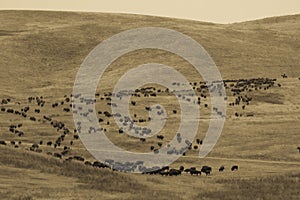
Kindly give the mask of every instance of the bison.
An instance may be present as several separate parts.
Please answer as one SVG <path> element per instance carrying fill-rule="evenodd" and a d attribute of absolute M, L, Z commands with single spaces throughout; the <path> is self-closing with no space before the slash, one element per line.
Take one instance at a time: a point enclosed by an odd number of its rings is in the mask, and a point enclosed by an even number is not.
<path fill-rule="evenodd" d="M 52 145 L 52 141 L 48 141 L 50 142 L 47 142 L 47 146 L 51 146 Z"/>
<path fill-rule="evenodd" d="M 176 176 L 181 175 L 182 171 L 175 169 L 170 169 L 169 174 L 169 176 Z"/>
<path fill-rule="evenodd" d="M 84 159 L 84 158 L 80 156 L 75 156 L 73 157 L 75 160 L 82 161 L 83 163 Z"/>
<path fill-rule="evenodd" d="M 208 166 L 202 166 L 201 172 L 205 173 L 206 175 L 210 175 L 210 174 L 212 170 L 212 168 Z"/>
<path fill-rule="evenodd" d="M 231 171 L 237 171 L 238 170 L 238 166 L 236 165 L 234 165 L 231 167 Z"/>
<path fill-rule="evenodd" d="M 162 135 L 157 135 L 157 138 L 161 140 L 165 139 L 164 138 L 164 136 Z"/>
<path fill-rule="evenodd" d="M 105 164 L 98 161 L 93 162 L 93 165 L 91 166 L 98 168 L 111 168 L 109 166 Z"/>
<path fill-rule="evenodd" d="M 60 159 L 62 159 L 62 155 L 58 153 L 54 153 L 54 157 L 56 157 Z"/>
<path fill-rule="evenodd" d="M 223 172 L 225 168 L 226 167 L 222 166 L 219 168 L 219 172 Z"/>
<path fill-rule="evenodd" d="M 194 169 L 190 169 L 189 173 L 192 175 L 201 175 L 201 171 Z"/>

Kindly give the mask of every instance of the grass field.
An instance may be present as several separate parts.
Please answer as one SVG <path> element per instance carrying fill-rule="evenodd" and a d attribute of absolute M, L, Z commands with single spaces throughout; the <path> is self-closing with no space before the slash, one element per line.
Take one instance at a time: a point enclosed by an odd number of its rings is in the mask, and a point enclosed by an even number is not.
<path fill-rule="evenodd" d="M 0 11 L 0 100 L 11 99 L 0 106 L 6 110 L 0 112 L 0 140 L 5 141 L 8 145 L 0 145 L 0 198 L 5 199 L 299 199 L 300 173 L 299 135 L 300 125 L 300 56 L 300 15 L 276 17 L 234 24 L 218 24 L 167 18 L 138 15 L 62 12 L 22 11 Z M 229 82 L 226 91 L 228 97 L 226 120 L 222 134 L 212 152 L 204 159 L 198 159 L 200 145 L 193 142 L 199 149 L 192 149 L 169 167 L 177 168 L 182 165 L 186 168 L 207 165 L 213 168 L 211 175 L 192 176 L 184 173 L 180 176 L 145 175 L 119 172 L 106 169 L 99 169 L 88 166 L 79 161 L 65 161 L 69 157 L 78 155 L 91 162 L 95 160 L 84 147 L 80 141 L 74 138 L 72 112 L 63 112 L 71 104 L 65 99 L 70 96 L 77 71 L 87 54 L 100 42 L 122 31 L 134 28 L 150 26 L 170 28 L 181 32 L 195 39 L 207 50 L 214 60 L 224 80 L 233 80 L 259 78 L 277 79 L 271 87 L 266 84 L 255 86 L 248 85 L 246 90 L 237 95 L 232 90 L 237 82 Z M 127 150 L 138 152 L 149 152 L 151 146 L 158 148 L 158 142 L 165 144 L 175 136 L 180 120 L 180 108 L 175 96 L 171 93 L 157 91 L 166 89 L 156 85 L 147 85 L 156 87 L 157 97 L 134 97 L 130 99 L 137 102 L 137 106 L 130 106 L 132 119 L 147 119 L 148 115 L 144 108 L 159 102 L 164 106 L 168 115 L 168 121 L 160 134 L 166 138 L 162 141 L 154 137 L 144 142 L 124 134 L 118 134 L 118 129 L 113 119 L 98 113 L 97 117 L 105 119 L 100 124 L 106 130 L 106 135 L 117 145 Z M 161 63 L 173 67 L 185 76 L 191 83 L 203 81 L 192 66 L 179 56 L 161 50 L 145 49 L 129 53 L 117 59 L 105 72 L 97 88 L 98 97 L 96 104 L 96 111 L 110 111 L 109 100 L 99 99 L 112 90 L 120 77 L 130 69 L 145 63 Z M 203 140 L 208 127 L 211 111 L 210 97 L 204 90 L 196 95 L 206 94 L 208 98 L 201 98 L 200 111 L 200 125 L 196 138 Z M 49 141 L 53 142 L 62 134 L 62 130 L 57 131 L 43 116 L 47 116 L 64 123 L 71 131 L 57 148 L 45 144 Z M 252 98 L 250 104 L 243 103 L 233 106 L 228 105 L 235 101 L 238 96 L 247 96 Z M 30 107 L 26 117 L 13 113 L 8 113 L 7 109 L 21 110 L 26 106 Z M 63 151 L 64 146 L 72 148 L 61 160 L 51 155 Z M 42 108 L 35 100 L 29 102 L 27 97 L 41 97 L 46 102 Z M 39 147 L 40 153 L 29 150 L 32 144 L 43 142 Z M 9 131 L 9 126 L 23 124 L 15 134 Z M 239 165 L 239 170 L 234 172 L 229 169 L 234 165 Z M 224 172 L 217 171 L 221 165 L 225 166 Z M 36 121 L 29 120 L 29 116 L 36 117 Z M 281 74 L 286 74 L 288 78 L 283 78 Z M 25 134 L 19 138 L 20 131 Z M 140 122 L 143 126 L 149 122 Z M 53 108 L 54 103 L 60 104 Z M 34 109 L 39 109 L 39 114 Z"/>

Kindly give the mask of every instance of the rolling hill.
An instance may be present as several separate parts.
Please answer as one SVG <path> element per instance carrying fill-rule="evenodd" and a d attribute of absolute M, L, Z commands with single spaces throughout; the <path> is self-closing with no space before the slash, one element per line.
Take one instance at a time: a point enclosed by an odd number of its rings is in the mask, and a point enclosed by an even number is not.
<path fill-rule="evenodd" d="M 300 155 L 297 149 L 300 145 L 299 141 L 300 93 L 300 15 L 283 16 L 232 24 L 219 24 L 159 17 L 124 14 L 35 11 L 0 11 L 0 100 L 2 100 L 0 115 L 0 140 L 7 144 L 0 146 L 0 199 L 158 199 L 251 199 L 255 198 L 278 199 L 295 199 L 299 197 Z M 176 30 L 193 38 L 205 48 L 214 60 L 223 78 L 226 82 L 227 106 L 226 122 L 221 136 L 212 152 L 205 158 L 200 160 L 198 156 L 200 144 L 194 141 L 191 149 L 170 167 L 178 169 L 181 165 L 187 168 L 207 165 L 213 168 L 211 175 L 192 176 L 186 173 L 176 177 L 125 173 L 85 165 L 73 156 L 79 156 L 92 163 L 96 160 L 86 150 L 77 137 L 71 112 L 63 109 L 72 107 L 71 96 L 77 71 L 89 52 L 102 41 L 122 31 L 141 27 L 162 27 Z M 129 53 L 117 59 L 105 72 L 97 88 L 98 95 L 96 105 L 97 117 L 102 119 L 101 126 L 106 129 L 107 136 L 116 144 L 129 151 L 143 152 L 150 151 L 151 146 L 159 148 L 158 141 L 164 145 L 174 137 L 180 120 L 180 108 L 173 93 L 165 92 L 165 88 L 157 85 L 147 85 L 154 88 L 147 91 L 155 96 L 147 96 L 141 92 L 137 92 L 141 97 L 136 96 L 131 98 L 137 105 L 131 106 L 133 119 L 147 119 L 138 123 L 147 124 L 148 115 L 144 108 L 159 102 L 166 108 L 169 120 L 160 134 L 164 136 L 163 142 L 154 137 L 144 142 L 120 133 L 113 119 L 104 115 L 104 111 L 110 111 L 108 94 L 121 76 L 127 71 L 141 64 L 155 62 L 172 66 L 186 77 L 197 89 L 203 80 L 185 60 L 173 54 L 161 50 L 145 49 Z M 196 93 L 201 99 L 200 109 L 201 115 L 197 138 L 203 140 L 208 127 L 211 111 L 210 97 L 205 89 Z M 59 159 L 53 155 L 64 151 L 64 146 L 69 151 Z M 55 122 L 63 122 L 67 130 L 54 127 Z M 239 170 L 234 172 L 229 169 L 234 165 L 239 165 Z M 221 165 L 225 166 L 225 172 L 217 171 Z M 53 144 L 64 135 L 57 147 Z M 243 88 L 238 94 L 234 88 Z M 38 144 L 39 148 L 32 148 L 32 144 Z M 73 161 L 65 161 L 71 157 Z M 25 106 L 30 109 L 25 112 Z"/>

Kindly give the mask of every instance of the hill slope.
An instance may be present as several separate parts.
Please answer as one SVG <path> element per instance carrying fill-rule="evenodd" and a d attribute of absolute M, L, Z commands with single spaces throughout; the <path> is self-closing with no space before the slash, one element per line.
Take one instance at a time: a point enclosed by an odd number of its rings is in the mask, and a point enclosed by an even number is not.
<path fill-rule="evenodd" d="M 14 199 L 100 199 L 139 199 L 202 199 L 267 198 L 296 199 L 299 195 L 299 154 L 297 149 L 299 145 L 300 87 L 300 28 L 300 15 L 278 17 L 233 24 L 218 24 L 149 16 L 117 14 L 33 11 L 0 11 L 0 100 L 10 99 L 10 103 L 1 103 L 0 120 L 0 141 L 5 141 L 7 145 L 0 145 L 0 197 Z M 105 169 L 96 169 L 79 161 L 66 161 L 73 156 L 78 155 L 91 162 L 95 159 L 86 151 L 80 140 L 76 140 L 72 112 L 63 112 L 63 108 L 69 108 L 69 100 L 77 70 L 89 52 L 102 41 L 124 30 L 146 26 L 171 28 L 188 35 L 204 46 L 216 63 L 224 79 L 233 79 L 227 84 L 228 107 L 225 126 L 217 145 L 207 158 L 201 160 L 197 157 L 200 145 L 193 141 L 193 148 L 170 167 L 177 168 L 182 165 L 187 168 L 208 165 L 213 167 L 212 176 L 192 176 L 185 174 L 179 177 L 168 177 L 120 173 Z M 110 109 L 109 102 L 105 93 L 111 90 L 121 75 L 129 69 L 144 63 L 153 62 L 162 63 L 173 67 L 185 75 L 190 82 L 197 82 L 194 90 L 198 89 L 201 80 L 189 64 L 181 58 L 167 52 L 155 50 L 140 50 L 125 55 L 115 61 L 107 70 L 97 89 L 99 95 L 96 106 L 97 111 L 105 111 Z M 175 136 L 180 116 L 178 103 L 171 93 L 159 93 L 156 87 L 157 97 L 135 98 L 137 104 L 131 111 L 137 115 L 136 119 L 148 117 L 145 106 L 160 102 L 166 107 L 170 121 L 163 130 L 164 140 L 150 139 L 144 142 L 125 135 L 120 135 L 113 120 L 99 112 L 97 117 L 104 118 L 100 125 L 107 129 L 107 134 L 116 144 L 131 151 L 149 151 L 150 146 L 158 147 L 158 142 L 165 144 L 170 138 Z M 210 119 L 210 98 L 206 91 L 201 91 L 196 94 L 202 97 L 200 108 L 201 114 L 200 125 L 197 138 L 203 139 Z M 53 145 L 64 133 L 44 118 L 45 115 L 56 121 L 62 121 L 70 132 L 65 135 L 59 146 Z M 25 117 L 20 114 L 7 112 L 8 109 L 23 110 L 26 106 L 30 107 Z M 71 150 L 60 159 L 52 157 L 56 153 L 62 153 L 65 147 Z M 39 144 L 40 154 L 36 149 L 30 150 L 31 144 Z M 239 94 L 233 91 L 240 83 L 243 89 Z M 240 170 L 233 172 L 229 169 L 233 165 L 238 165 Z M 225 171 L 219 174 L 218 169 L 221 165 L 225 165 Z M 43 107 L 36 102 L 41 98 L 46 103 Z M 23 178 L 17 181 L 15 174 Z M 262 77 L 271 79 L 250 79 Z M 20 125 L 11 131 L 10 127 Z M 28 119 L 31 115 L 36 121 Z M 285 73 L 287 78 L 280 77 Z M 35 97 L 32 101 L 27 97 Z M 49 141 L 54 143 L 47 145 Z"/>
<path fill-rule="evenodd" d="M 41 85 L 49 86 L 49 79 L 56 79 L 55 84 L 50 87 L 71 87 L 78 68 L 85 57 L 97 44 L 115 34 L 128 29 L 149 26 L 170 28 L 188 35 L 204 46 L 216 63 L 224 79 L 228 79 L 236 77 L 243 78 L 262 77 L 267 76 L 276 77 L 283 72 L 295 77 L 300 76 L 299 67 L 300 60 L 299 56 L 299 40 L 300 30 L 294 27 L 299 27 L 300 15 L 288 16 L 280 18 L 274 18 L 236 24 L 224 25 L 158 17 L 118 14 L 86 13 L 29 11 L 0 11 L 1 20 L 0 31 L 1 57 L 0 66 L 1 74 L 0 85 L 6 88 L 10 87 L 20 92 L 34 87 L 37 82 Z M 150 52 L 147 57 L 153 57 Z M 15 78 L 8 80 L 11 75 Z M 178 61 L 174 59 L 173 64 Z M 43 79 L 39 77 L 50 77 Z"/>

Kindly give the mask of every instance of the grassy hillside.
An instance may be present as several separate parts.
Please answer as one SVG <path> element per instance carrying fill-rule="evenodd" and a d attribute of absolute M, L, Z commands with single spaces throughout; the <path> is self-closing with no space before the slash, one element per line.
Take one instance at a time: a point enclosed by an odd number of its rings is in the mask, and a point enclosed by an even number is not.
<path fill-rule="evenodd" d="M 0 120 L 0 141 L 5 141 L 8 145 L 0 145 L 0 199 L 161 199 L 252 199 L 256 198 L 277 199 L 296 199 L 299 195 L 299 154 L 297 149 L 299 145 L 300 87 L 300 28 L 300 15 L 278 17 L 233 24 L 218 24 L 150 16 L 117 14 L 31 11 L 0 11 L 0 101 L 7 98 L 11 102 L 1 103 Z M 272 84 L 246 84 L 245 90 L 238 94 L 231 90 L 237 87 L 237 82 L 227 82 L 226 92 L 228 97 L 226 122 L 221 136 L 215 148 L 205 159 L 198 160 L 199 145 L 193 140 L 193 148 L 169 167 L 176 168 L 180 166 L 201 168 L 204 164 L 214 168 L 211 176 L 192 176 L 187 174 L 177 177 L 167 177 L 124 173 L 103 169 L 97 169 L 77 161 L 65 161 L 70 157 L 78 155 L 91 162 L 95 160 L 85 149 L 81 142 L 74 138 L 74 124 L 71 112 L 64 112 L 62 108 L 69 108 L 70 103 L 67 99 L 71 94 L 76 73 L 87 54 L 100 42 L 122 31 L 146 26 L 171 28 L 190 36 L 204 46 L 216 63 L 224 79 L 237 80 L 241 79 L 262 78 L 277 79 Z M 132 118 L 145 120 L 148 116 L 144 108 L 155 103 L 161 103 L 165 107 L 169 117 L 165 127 L 160 134 L 166 136 L 163 141 L 152 138 L 144 142 L 126 135 L 119 134 L 114 120 L 98 113 L 97 117 L 105 119 L 100 125 L 107 130 L 106 135 L 115 143 L 125 149 L 138 152 L 150 151 L 151 146 L 158 148 L 158 142 L 165 144 L 175 136 L 180 119 L 179 104 L 172 93 L 163 92 L 159 93 L 157 89 L 166 90 L 156 85 L 157 96 L 144 98 L 132 97 L 138 106 L 131 106 Z M 96 106 L 97 111 L 110 111 L 109 100 L 103 99 L 126 71 L 141 64 L 153 62 L 165 64 L 173 67 L 184 75 L 191 82 L 197 82 L 196 90 L 202 80 L 195 71 L 185 60 L 168 52 L 147 49 L 129 53 L 116 60 L 106 71 L 97 88 L 98 96 Z M 208 127 L 211 111 L 210 98 L 206 91 L 199 91 L 196 95 L 207 95 L 207 98 L 201 98 L 200 110 L 201 114 L 199 130 L 196 138 L 203 139 Z M 63 130 L 57 130 L 42 116 L 47 116 L 54 120 L 63 122 L 70 131 L 58 147 L 45 145 L 49 141 L 53 142 L 63 134 Z M 239 96 L 252 98 L 249 105 L 245 102 L 231 106 Z M 69 152 L 60 159 L 53 157 L 54 153 L 62 153 L 64 146 L 71 148 Z M 24 117 L 6 110 L 21 111 L 26 106 L 31 107 Z M 42 142 L 40 152 L 30 151 L 31 144 Z M 45 106 L 38 105 L 36 100 L 29 101 L 27 97 L 42 97 Z M 240 170 L 233 172 L 229 169 L 233 165 L 238 165 Z M 12 132 L 9 126 L 23 124 Z M 222 164 L 226 170 L 222 173 L 217 170 Z M 30 116 L 35 117 L 36 121 L 29 120 Z M 286 74 L 288 78 L 283 78 L 281 74 Z M 17 136 L 21 132 L 25 133 L 21 137 Z M 58 106 L 52 107 L 55 102 Z"/>

